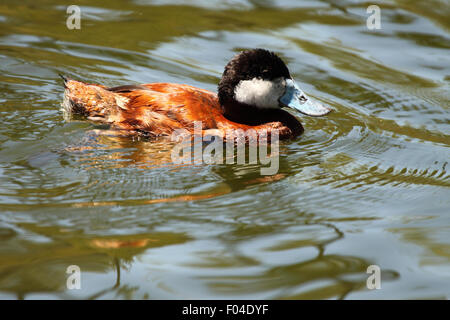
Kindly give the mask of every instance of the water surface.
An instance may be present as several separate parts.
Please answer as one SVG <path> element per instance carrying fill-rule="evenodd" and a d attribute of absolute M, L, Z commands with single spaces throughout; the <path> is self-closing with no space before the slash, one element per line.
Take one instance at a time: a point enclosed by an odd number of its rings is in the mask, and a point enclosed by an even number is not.
<path fill-rule="evenodd" d="M 449 85 L 450 77 L 450 6 L 448 0 L 418 1 L 291 1 L 287 0 L 183 1 L 136 0 L 132 1 L 21 1 L 3 0 L 0 4 L 0 244 L 0 298 L 103 299 L 207 299 L 386 299 L 449 298 L 450 294 L 450 148 Z M 335 111 L 323 119 L 299 116 L 307 132 L 300 138 L 280 143 L 279 172 L 272 176 L 260 176 L 260 165 L 207 165 L 175 166 L 169 161 L 170 143 L 97 135 L 94 130 L 106 130 L 85 121 L 65 121 L 60 110 L 63 90 L 58 73 L 111 86 L 129 83 L 169 82 L 184 83 L 215 91 L 225 64 L 237 51 L 260 46 L 277 52 L 288 64 L 292 75 L 308 94 L 331 106 Z M 66 289 L 66 268 L 74 263 L 82 270 L 82 290 Z M 74 3 L 81 7 L 81 30 L 66 29 L 66 8 Z M 367 290 L 367 266 L 377 264 L 382 270 L 382 289 Z M 378 4 L 381 9 L 381 30 L 369 30 L 366 26 L 368 4 Z"/>

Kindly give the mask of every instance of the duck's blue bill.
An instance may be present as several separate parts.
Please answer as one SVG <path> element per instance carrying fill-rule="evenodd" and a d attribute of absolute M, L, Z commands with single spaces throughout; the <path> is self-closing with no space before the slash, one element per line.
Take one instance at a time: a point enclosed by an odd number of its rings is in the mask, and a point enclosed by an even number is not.
<path fill-rule="evenodd" d="M 324 106 L 320 103 L 312 100 L 303 93 L 302 91 L 292 79 L 286 79 L 286 90 L 283 96 L 278 100 L 283 106 L 292 108 L 297 110 L 307 115 L 312 116 L 322 116 L 327 114 L 332 110 L 329 108 Z"/>

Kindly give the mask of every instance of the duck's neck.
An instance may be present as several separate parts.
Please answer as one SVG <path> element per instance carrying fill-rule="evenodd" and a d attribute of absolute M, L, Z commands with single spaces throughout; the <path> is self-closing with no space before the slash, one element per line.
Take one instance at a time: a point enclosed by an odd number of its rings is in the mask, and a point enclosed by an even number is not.
<path fill-rule="evenodd" d="M 238 123 L 255 126 L 271 122 L 279 122 L 291 129 L 294 135 L 300 135 L 304 130 L 300 122 L 292 115 L 288 112 L 280 108 L 274 109 L 263 109 L 252 106 L 246 105 L 236 102 L 232 102 L 228 103 L 224 103 L 222 106 L 223 115 L 229 120 Z"/>

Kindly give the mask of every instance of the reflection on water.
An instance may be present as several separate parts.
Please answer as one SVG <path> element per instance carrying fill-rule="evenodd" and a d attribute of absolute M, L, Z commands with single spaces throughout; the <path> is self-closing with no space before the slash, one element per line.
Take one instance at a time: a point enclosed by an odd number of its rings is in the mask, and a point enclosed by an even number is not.
<path fill-rule="evenodd" d="M 0 171 L 0 298 L 164 299 L 169 298 L 272 298 L 279 299 L 448 298 L 450 293 L 449 190 L 449 47 L 448 1 L 376 1 L 381 9 L 382 29 L 369 31 L 366 27 L 366 2 L 356 1 L 294 1 L 286 0 L 192 1 L 187 5 L 181 1 L 79 1 L 82 13 L 81 30 L 67 30 L 65 25 L 67 2 L 48 1 L 37 6 L 32 1 L 6 1 L 0 5 Z M 65 122 L 59 109 L 63 91 L 57 72 L 112 86 L 126 83 L 167 82 L 186 83 L 215 91 L 224 65 L 235 52 L 248 47 L 264 47 L 278 52 L 288 64 L 292 74 L 308 94 L 333 107 L 334 112 L 324 118 L 300 117 L 307 131 L 301 138 L 280 143 L 279 171 L 274 176 L 261 176 L 260 165 L 174 165 L 170 159 L 171 142 L 140 140 L 109 135 L 107 129 L 82 121 Z M 82 269 L 82 290 L 66 289 L 66 268 L 74 263 Z M 368 290 L 366 268 L 373 263 L 382 269 L 382 290 Z"/>
<path fill-rule="evenodd" d="M 134 234 L 98 237 L 94 235 L 86 235 L 78 230 L 72 230 L 61 227 L 45 227 L 30 223 L 22 223 L 17 225 L 28 233 L 35 235 L 33 241 L 19 240 L 17 234 L 11 229 L 1 229 L 1 235 L 9 234 L 9 237 L 2 237 L 3 245 L 9 249 L 2 253 L 2 276 L 0 282 L 3 291 L 14 293 L 19 298 L 26 298 L 28 294 L 36 292 L 60 292 L 57 297 L 64 298 L 72 297 L 62 292 L 65 288 L 67 275 L 65 272 L 68 266 L 74 264 L 79 266 L 83 273 L 105 273 L 114 270 L 116 274 L 116 279 L 112 288 L 130 296 L 134 290 L 130 288 L 120 286 L 120 269 L 126 270 L 130 268 L 136 256 L 151 248 L 183 243 L 190 239 L 185 235 L 172 233 Z M 104 289 L 94 293 L 93 297 L 100 297 L 103 293 Z M 105 292 L 111 292 L 110 288 Z"/>

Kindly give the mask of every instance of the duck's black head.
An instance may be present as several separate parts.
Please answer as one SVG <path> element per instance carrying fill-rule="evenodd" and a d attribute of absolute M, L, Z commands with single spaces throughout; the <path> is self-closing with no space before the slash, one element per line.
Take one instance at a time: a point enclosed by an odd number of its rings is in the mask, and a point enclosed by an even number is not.
<path fill-rule="evenodd" d="M 263 49 L 253 49 L 251 50 L 246 50 L 234 56 L 231 60 L 225 67 L 218 89 L 218 95 L 220 104 L 224 107 L 232 105 L 240 105 L 244 107 L 262 109 L 277 109 L 283 107 L 290 107 L 309 115 L 318 116 L 328 113 L 329 109 L 316 102 L 314 102 L 305 95 L 294 82 L 285 63 L 273 52 Z"/>

